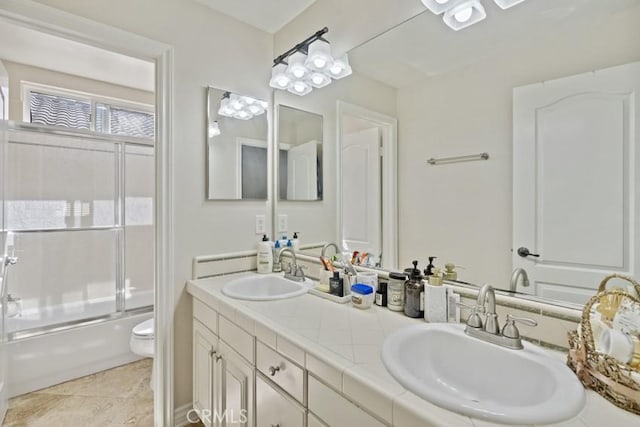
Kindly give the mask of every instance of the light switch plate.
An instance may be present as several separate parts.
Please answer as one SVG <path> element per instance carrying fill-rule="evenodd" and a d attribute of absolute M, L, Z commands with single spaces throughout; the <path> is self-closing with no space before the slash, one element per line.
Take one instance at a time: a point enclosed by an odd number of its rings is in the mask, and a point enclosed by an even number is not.
<path fill-rule="evenodd" d="M 284 214 L 280 214 L 279 216 L 278 214 L 278 232 L 287 232 L 288 228 L 288 215 Z"/>
<path fill-rule="evenodd" d="M 255 220 L 255 233 L 259 235 L 260 234 L 265 234 L 266 230 L 266 220 L 265 215 L 256 215 Z"/>

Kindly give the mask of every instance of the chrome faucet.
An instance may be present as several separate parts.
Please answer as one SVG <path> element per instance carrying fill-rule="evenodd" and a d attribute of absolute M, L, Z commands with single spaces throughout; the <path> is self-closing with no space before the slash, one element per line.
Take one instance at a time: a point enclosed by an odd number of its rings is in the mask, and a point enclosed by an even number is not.
<path fill-rule="evenodd" d="M 335 248 L 335 252 L 336 254 L 340 253 L 340 250 L 336 243 L 327 243 L 322 247 L 321 254 L 322 258 L 326 257 L 326 252 L 329 247 L 333 247 Z"/>
<path fill-rule="evenodd" d="M 304 266 L 297 266 L 297 258 L 295 252 L 290 247 L 286 247 L 279 250 L 276 254 L 275 258 L 274 263 L 281 263 L 282 253 L 286 252 L 290 253 L 292 258 L 292 262 L 289 267 L 289 268 L 285 270 L 285 278 L 291 280 L 298 282 L 302 282 L 306 279 L 304 272 Z"/>
<path fill-rule="evenodd" d="M 525 287 L 529 287 L 530 283 L 527 272 L 522 268 L 515 268 L 511 276 L 510 285 L 509 291 L 516 292 L 517 290 L 518 279 L 522 276 L 522 285 Z"/>
<path fill-rule="evenodd" d="M 529 326 L 537 326 L 537 322 L 532 319 L 516 317 L 517 316 L 507 315 L 507 321 L 501 332 L 499 326 L 498 317 L 496 313 L 495 292 L 494 288 L 488 284 L 484 284 L 479 291 L 477 301 L 475 306 L 471 307 L 471 313 L 466 323 L 465 333 L 470 336 L 501 346 L 512 349 L 522 349 L 523 347 L 519 331 L 514 322 L 519 322 Z M 481 315 L 486 314 L 484 322 L 483 321 Z"/>

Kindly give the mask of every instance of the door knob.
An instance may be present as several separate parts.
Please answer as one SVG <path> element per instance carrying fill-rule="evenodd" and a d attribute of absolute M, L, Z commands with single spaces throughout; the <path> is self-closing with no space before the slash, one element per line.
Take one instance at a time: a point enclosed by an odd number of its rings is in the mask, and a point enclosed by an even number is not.
<path fill-rule="evenodd" d="M 14 265 L 18 262 L 18 258 L 13 256 L 6 256 L 4 261 L 5 265 L 5 266 Z"/>
<path fill-rule="evenodd" d="M 524 258 L 529 257 L 540 257 L 540 255 L 531 253 L 529 249 L 525 247 L 520 247 L 517 251 L 517 253 L 519 256 Z"/>

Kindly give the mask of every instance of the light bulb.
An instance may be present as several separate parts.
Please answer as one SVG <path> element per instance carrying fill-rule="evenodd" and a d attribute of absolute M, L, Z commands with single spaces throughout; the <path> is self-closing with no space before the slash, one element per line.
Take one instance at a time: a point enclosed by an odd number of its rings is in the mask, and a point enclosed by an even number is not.
<path fill-rule="evenodd" d="M 439 4 L 444 4 L 448 2 L 450 0 L 437 0 L 435 1 Z"/>
<path fill-rule="evenodd" d="M 461 23 L 467 22 L 471 17 L 473 13 L 473 7 L 469 7 L 464 9 L 454 14 L 456 20 Z"/>
<path fill-rule="evenodd" d="M 297 67 L 291 70 L 294 77 L 298 78 L 302 78 L 305 74 L 305 69 L 301 67 Z"/>
<path fill-rule="evenodd" d="M 295 82 L 293 86 L 293 87 L 295 91 L 300 93 L 304 92 L 305 88 L 305 87 L 304 83 L 300 82 Z"/>
<path fill-rule="evenodd" d="M 310 84 L 316 88 L 321 88 L 326 86 L 331 83 L 331 77 L 328 75 L 324 73 L 320 72 L 313 72 L 310 77 Z"/>
<path fill-rule="evenodd" d="M 283 75 L 281 76 L 279 76 L 276 80 L 276 84 L 280 87 L 282 88 L 286 88 L 288 85 L 290 80 L 289 79 L 289 78 Z"/>
<path fill-rule="evenodd" d="M 341 73 L 343 69 L 342 65 L 338 63 L 335 63 L 335 64 L 331 66 L 330 71 L 332 74 L 337 75 Z"/>
<path fill-rule="evenodd" d="M 244 100 L 247 105 L 251 105 L 255 103 L 257 101 L 253 98 L 249 97 L 245 97 Z"/>
<path fill-rule="evenodd" d="M 326 66 L 327 62 L 324 58 L 316 58 L 313 60 L 313 64 L 318 68 L 323 68 Z"/>

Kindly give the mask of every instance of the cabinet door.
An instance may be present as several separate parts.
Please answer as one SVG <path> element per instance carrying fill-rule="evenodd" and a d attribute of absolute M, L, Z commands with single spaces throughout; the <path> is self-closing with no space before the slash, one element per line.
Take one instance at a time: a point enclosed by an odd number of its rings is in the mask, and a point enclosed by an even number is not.
<path fill-rule="evenodd" d="M 249 364 L 238 354 L 221 340 L 220 345 L 220 350 L 222 357 L 221 362 L 221 392 L 220 407 L 221 411 L 217 414 L 221 417 L 221 427 L 253 427 L 254 423 L 254 413 L 255 377 L 253 367 Z"/>
<path fill-rule="evenodd" d="M 275 426 L 282 427 L 304 427 L 305 412 L 303 408 L 298 405 L 283 393 L 277 390 L 266 380 L 260 374 L 256 374 L 256 427 L 271 427 Z"/>
<path fill-rule="evenodd" d="M 217 380 L 216 375 L 216 368 L 215 355 L 218 345 L 218 338 L 207 328 L 198 321 L 194 319 L 193 324 L 193 407 L 197 412 L 201 420 L 206 427 L 213 427 L 212 420 L 212 416 L 215 405 Z"/>

